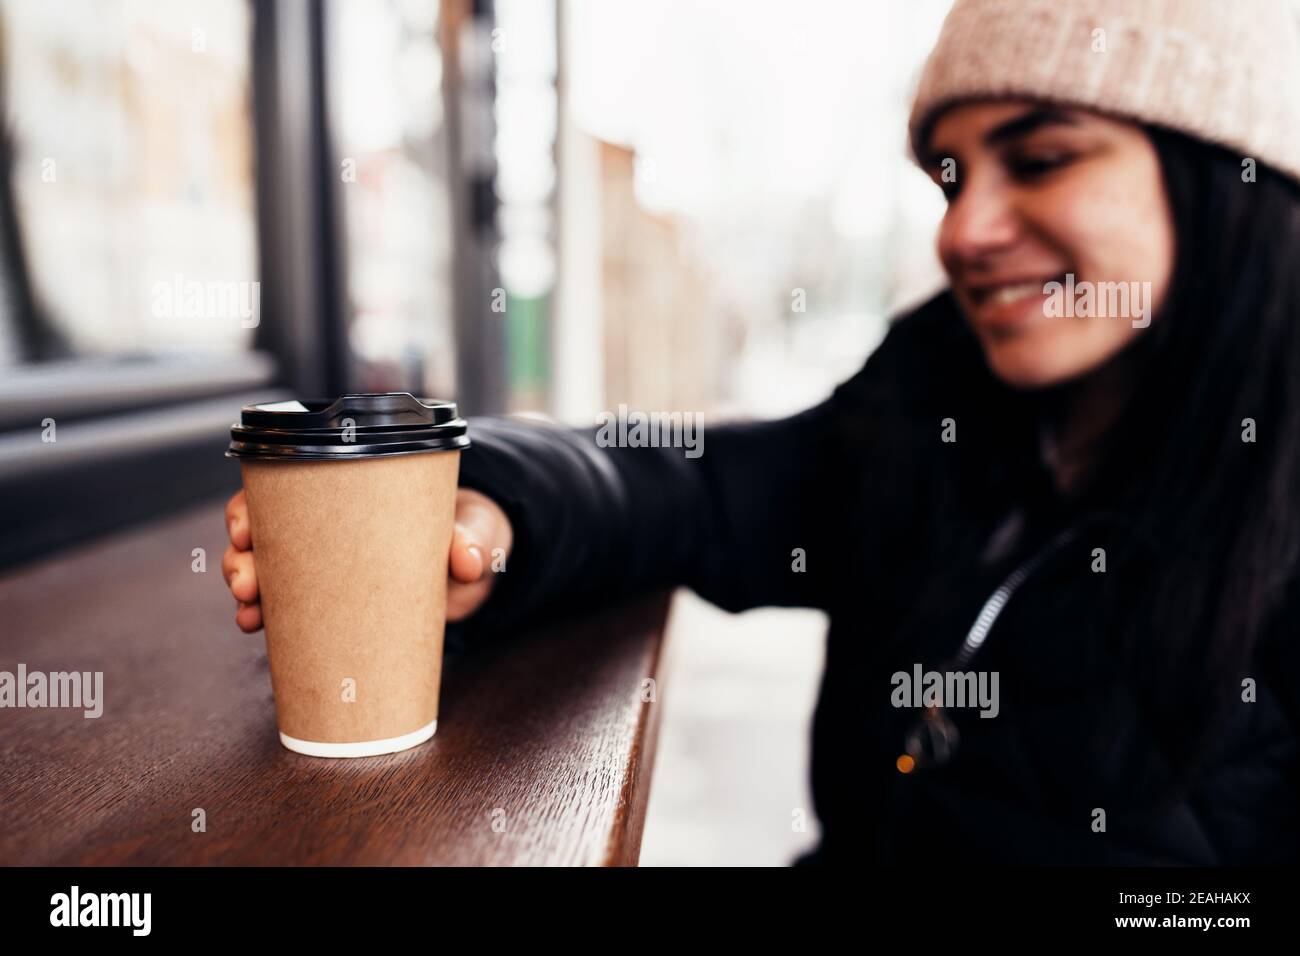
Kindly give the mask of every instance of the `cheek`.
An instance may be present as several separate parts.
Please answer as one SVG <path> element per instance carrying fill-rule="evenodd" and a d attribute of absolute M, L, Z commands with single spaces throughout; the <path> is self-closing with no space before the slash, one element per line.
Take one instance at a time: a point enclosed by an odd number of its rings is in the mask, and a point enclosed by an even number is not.
<path fill-rule="evenodd" d="M 1172 264 L 1172 233 L 1159 183 L 1154 190 L 1129 188 L 1127 183 L 1116 184 L 1112 176 L 1079 177 L 1037 194 L 1026 215 L 1041 242 L 1053 250 L 1067 270 L 1075 273 L 1076 282 L 1145 284 L 1133 306 L 1155 311 L 1167 286 Z M 1005 381 L 1024 387 L 1042 387 L 1070 380 L 1098 368 L 1134 340 L 1143 330 L 1130 317 L 1098 316 L 1064 317 L 1046 322 L 1021 336 L 986 345 L 991 366 Z"/>
<path fill-rule="evenodd" d="M 1174 240 L 1172 224 L 1157 166 L 1152 163 L 1131 164 L 1122 173 L 1102 166 L 1041 195 L 1034 220 L 1041 235 L 1065 256 L 1079 279 L 1097 282 L 1149 282 L 1153 301 L 1161 302 L 1172 272 Z"/>
<path fill-rule="evenodd" d="M 947 206 L 936 233 L 935 244 L 935 249 L 939 262 L 949 276 L 955 275 L 957 271 L 952 257 L 951 244 L 948 239 L 951 217 L 951 205 Z"/>

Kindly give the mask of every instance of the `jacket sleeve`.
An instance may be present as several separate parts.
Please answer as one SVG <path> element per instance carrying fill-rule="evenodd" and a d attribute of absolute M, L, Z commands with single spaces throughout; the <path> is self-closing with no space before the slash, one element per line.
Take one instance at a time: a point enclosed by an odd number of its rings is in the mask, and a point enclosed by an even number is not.
<path fill-rule="evenodd" d="M 514 627 L 665 587 L 686 585 L 710 602 L 732 612 L 760 606 L 827 607 L 835 587 L 835 539 L 852 469 L 844 467 L 840 450 L 846 423 L 869 410 L 861 399 L 864 387 L 877 393 L 888 368 L 897 324 L 860 372 L 819 405 L 783 420 L 704 425 L 700 457 L 688 458 L 681 447 L 601 447 L 597 428 L 572 429 L 508 418 L 472 419 L 470 425 L 471 447 L 462 454 L 460 485 L 484 492 L 503 507 L 514 529 L 514 549 L 487 602 L 463 627 L 463 634 Z"/>

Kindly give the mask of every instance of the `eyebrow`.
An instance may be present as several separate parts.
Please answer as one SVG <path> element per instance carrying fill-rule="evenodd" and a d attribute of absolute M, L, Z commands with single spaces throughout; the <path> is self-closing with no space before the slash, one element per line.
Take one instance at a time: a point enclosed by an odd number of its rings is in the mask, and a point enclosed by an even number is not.
<path fill-rule="evenodd" d="M 998 125 L 983 137 L 984 145 L 993 146 L 1028 135 L 1042 128 L 1057 125 L 1077 126 L 1078 122 L 1076 118 L 1058 109 L 1039 107 Z"/>
<path fill-rule="evenodd" d="M 1078 126 L 1078 119 L 1068 113 L 1054 107 L 1031 107 L 1021 114 L 1003 122 L 984 134 L 981 141 L 987 146 L 997 146 L 1029 135 L 1041 129 L 1052 126 Z M 926 156 L 923 165 L 927 170 L 938 165 L 939 156 L 951 155 L 952 151 L 937 150 L 931 147 L 926 149 Z"/>

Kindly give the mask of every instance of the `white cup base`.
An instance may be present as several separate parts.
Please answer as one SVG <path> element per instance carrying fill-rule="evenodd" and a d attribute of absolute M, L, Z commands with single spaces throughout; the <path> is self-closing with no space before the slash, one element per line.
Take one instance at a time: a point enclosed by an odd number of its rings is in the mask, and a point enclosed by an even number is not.
<path fill-rule="evenodd" d="M 427 741 L 436 733 L 437 719 L 425 726 L 407 734 L 379 740 L 355 742 L 322 742 L 301 740 L 280 732 L 281 743 L 289 750 L 309 756 L 340 758 L 374 756 L 402 751 Z"/>

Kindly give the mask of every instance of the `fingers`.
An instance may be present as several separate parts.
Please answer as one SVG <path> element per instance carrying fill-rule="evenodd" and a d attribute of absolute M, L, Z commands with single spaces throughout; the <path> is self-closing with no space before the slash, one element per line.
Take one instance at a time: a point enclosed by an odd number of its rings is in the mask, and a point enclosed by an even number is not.
<path fill-rule="evenodd" d="M 263 625 L 261 605 L 257 603 L 248 603 L 240 601 L 236 613 L 236 622 L 240 629 L 247 633 L 252 633 L 260 629 Z"/>
<path fill-rule="evenodd" d="M 471 489 L 459 489 L 456 496 L 455 527 L 450 548 L 448 568 L 447 616 L 450 621 L 460 620 L 474 613 L 486 600 L 493 586 L 498 555 L 509 555 L 513 541 L 513 532 L 505 513 L 491 498 Z"/>
<path fill-rule="evenodd" d="M 227 503 L 225 517 L 230 543 L 223 555 L 222 570 L 226 582 L 237 601 L 236 624 L 245 633 L 255 632 L 263 627 L 262 610 L 258 602 L 259 592 L 253 556 L 250 524 L 245 493 L 242 488 Z"/>
<path fill-rule="evenodd" d="M 240 551 L 248 551 L 252 548 L 251 535 L 251 528 L 249 520 L 245 492 L 241 489 L 231 498 L 226 507 L 226 523 L 229 537 L 234 548 Z"/>
<path fill-rule="evenodd" d="M 447 620 L 452 621 L 459 621 L 471 615 L 487 598 L 493 584 L 491 576 L 486 577 L 473 583 L 461 583 L 455 580 L 449 580 L 447 595 Z"/>
<path fill-rule="evenodd" d="M 237 600 L 247 603 L 256 602 L 259 592 L 254 562 L 254 557 L 252 551 L 239 551 L 232 543 L 224 552 L 222 562 L 222 573 L 231 592 Z"/>
<path fill-rule="evenodd" d="M 452 583 L 471 584 L 480 581 L 486 568 L 482 546 L 470 529 L 458 523 L 454 531 L 450 549 L 449 567 Z"/>
<path fill-rule="evenodd" d="M 512 543 L 512 531 L 504 514 L 498 505 L 482 493 L 469 489 L 459 489 L 456 496 L 455 525 L 448 568 L 452 580 L 468 584 L 480 581 L 489 571 L 489 559 L 501 554 L 508 554 Z"/>

